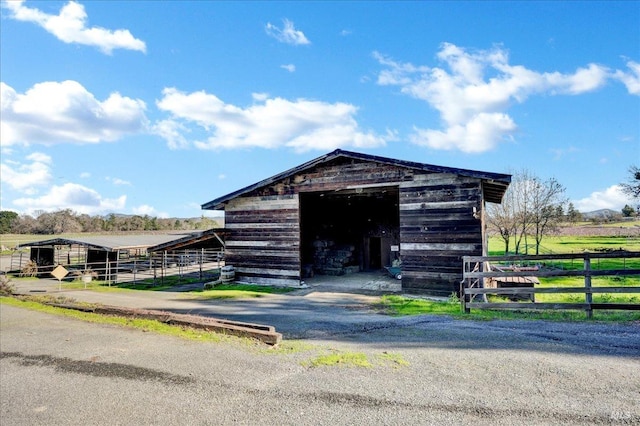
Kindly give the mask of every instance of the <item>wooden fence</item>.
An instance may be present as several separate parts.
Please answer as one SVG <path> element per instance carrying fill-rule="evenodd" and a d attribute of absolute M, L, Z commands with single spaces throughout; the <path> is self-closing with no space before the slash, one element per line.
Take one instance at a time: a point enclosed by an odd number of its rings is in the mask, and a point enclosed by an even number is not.
<path fill-rule="evenodd" d="M 615 252 L 595 253 L 587 252 L 571 254 L 488 256 L 463 256 L 463 277 L 460 290 L 461 307 L 466 314 L 472 309 L 559 309 L 584 310 L 590 319 L 595 309 L 640 310 L 640 303 L 594 303 L 593 294 L 625 294 L 640 293 L 640 252 L 616 251 Z M 537 277 L 584 277 L 584 285 L 580 287 L 536 287 Z M 584 294 L 584 303 L 537 303 L 534 296 L 541 293 L 568 294 Z M 605 276 L 633 277 L 633 285 L 617 286 L 592 286 L 592 278 Z M 490 302 L 486 295 L 497 295 L 518 300 L 509 302 Z M 522 303 L 521 299 L 530 299 Z M 575 267 L 578 260 L 579 267 Z"/>

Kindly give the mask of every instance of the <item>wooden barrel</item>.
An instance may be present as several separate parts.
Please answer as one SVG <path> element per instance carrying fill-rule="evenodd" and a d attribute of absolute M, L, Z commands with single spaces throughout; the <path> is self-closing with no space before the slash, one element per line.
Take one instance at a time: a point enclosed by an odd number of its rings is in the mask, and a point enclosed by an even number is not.
<path fill-rule="evenodd" d="M 225 266 L 221 268 L 221 272 L 220 279 L 223 283 L 233 282 L 235 279 L 235 271 L 233 266 L 229 265 L 230 266 Z"/>

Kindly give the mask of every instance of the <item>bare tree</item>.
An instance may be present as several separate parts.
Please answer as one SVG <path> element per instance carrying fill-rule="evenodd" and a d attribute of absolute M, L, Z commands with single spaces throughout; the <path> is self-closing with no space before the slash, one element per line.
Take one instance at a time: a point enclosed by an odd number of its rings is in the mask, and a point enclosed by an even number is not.
<path fill-rule="evenodd" d="M 514 191 L 507 190 L 504 196 L 501 204 L 497 204 L 491 203 L 487 204 L 487 219 L 489 227 L 498 232 L 504 243 L 504 250 L 505 254 L 509 252 L 511 238 L 515 236 L 516 231 L 515 216 L 515 212 Z"/>
<path fill-rule="evenodd" d="M 640 168 L 636 166 L 631 166 L 629 169 L 629 176 L 627 182 L 621 184 L 623 192 L 638 202 L 638 211 L 640 211 Z"/>
<path fill-rule="evenodd" d="M 504 195 L 502 205 L 488 204 L 488 225 L 498 232 L 505 243 L 505 254 L 509 251 L 511 237 L 515 242 L 515 253 L 528 252 L 528 237 L 533 236 L 535 243 L 535 253 L 539 253 L 541 243 L 544 237 L 556 229 L 562 217 L 563 205 L 567 202 L 563 197 L 565 189 L 557 180 L 551 179 L 544 181 L 525 169 L 515 174 L 511 184 Z"/>
<path fill-rule="evenodd" d="M 529 219 L 535 240 L 535 254 L 539 254 L 540 245 L 544 236 L 556 231 L 558 225 L 562 219 L 562 208 L 557 208 L 563 206 L 567 201 L 564 197 L 565 188 L 554 178 L 544 181 L 535 178 L 531 190 L 531 206 Z"/>

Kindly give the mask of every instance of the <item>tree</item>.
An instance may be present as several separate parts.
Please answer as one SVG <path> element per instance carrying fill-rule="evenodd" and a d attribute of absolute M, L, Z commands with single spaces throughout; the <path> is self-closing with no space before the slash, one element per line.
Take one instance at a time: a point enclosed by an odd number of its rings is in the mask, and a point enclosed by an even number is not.
<path fill-rule="evenodd" d="M 0 234 L 5 234 L 13 232 L 13 228 L 15 223 L 18 218 L 18 213 L 11 211 L 0 211 Z"/>
<path fill-rule="evenodd" d="M 509 251 L 511 238 L 515 236 L 516 230 L 515 217 L 514 192 L 507 190 L 504 196 L 501 204 L 495 204 L 491 203 L 487 205 L 487 216 L 488 226 L 498 232 L 504 243 L 504 251 L 506 255 Z"/>
<path fill-rule="evenodd" d="M 572 224 L 574 224 L 582 220 L 583 218 L 582 214 L 577 210 L 575 208 L 572 202 L 568 204 L 567 213 L 567 220 Z"/>
<path fill-rule="evenodd" d="M 535 251 L 538 255 L 543 237 L 556 230 L 563 216 L 563 207 L 566 202 L 564 195 L 565 188 L 555 179 L 542 180 L 528 171 L 524 170 L 515 174 L 511 184 L 504 195 L 502 205 L 488 205 L 488 223 L 494 230 L 498 231 L 505 243 L 505 254 L 509 249 L 509 242 L 511 238 L 515 238 L 515 254 L 521 253 L 521 248 L 524 244 L 524 252 L 528 253 L 528 237 L 533 235 L 535 242 Z"/>
<path fill-rule="evenodd" d="M 634 213 L 635 212 L 634 208 L 628 205 L 625 205 L 623 209 L 621 211 L 624 217 L 631 217 Z"/>
<path fill-rule="evenodd" d="M 545 181 L 541 181 L 535 177 L 531 188 L 531 207 L 529 220 L 531 223 L 535 240 L 535 254 L 539 254 L 540 246 L 544 236 L 556 231 L 558 225 L 562 219 L 562 208 L 557 209 L 566 203 L 564 196 L 565 189 L 554 177 Z"/>
<path fill-rule="evenodd" d="M 639 202 L 640 202 L 640 168 L 636 166 L 631 166 L 629 169 L 629 174 L 627 182 L 621 184 L 623 192 Z"/>

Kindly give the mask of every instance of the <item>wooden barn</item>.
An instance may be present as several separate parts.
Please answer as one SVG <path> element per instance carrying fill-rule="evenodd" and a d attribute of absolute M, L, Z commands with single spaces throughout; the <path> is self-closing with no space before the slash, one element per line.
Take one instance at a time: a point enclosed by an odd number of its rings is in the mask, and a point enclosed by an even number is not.
<path fill-rule="evenodd" d="M 394 159 L 341 150 L 337 150 L 269 178 L 203 204 L 202 209 L 225 211 L 226 263 L 234 266 L 238 281 L 249 283 L 298 286 L 305 277 L 317 274 L 337 275 L 382 269 L 390 265 L 400 266 L 402 289 L 407 292 L 447 296 L 458 290 L 462 275 L 462 255 L 486 255 L 484 212 L 485 202 L 500 203 L 511 179 L 509 175 L 451 168 Z"/>

